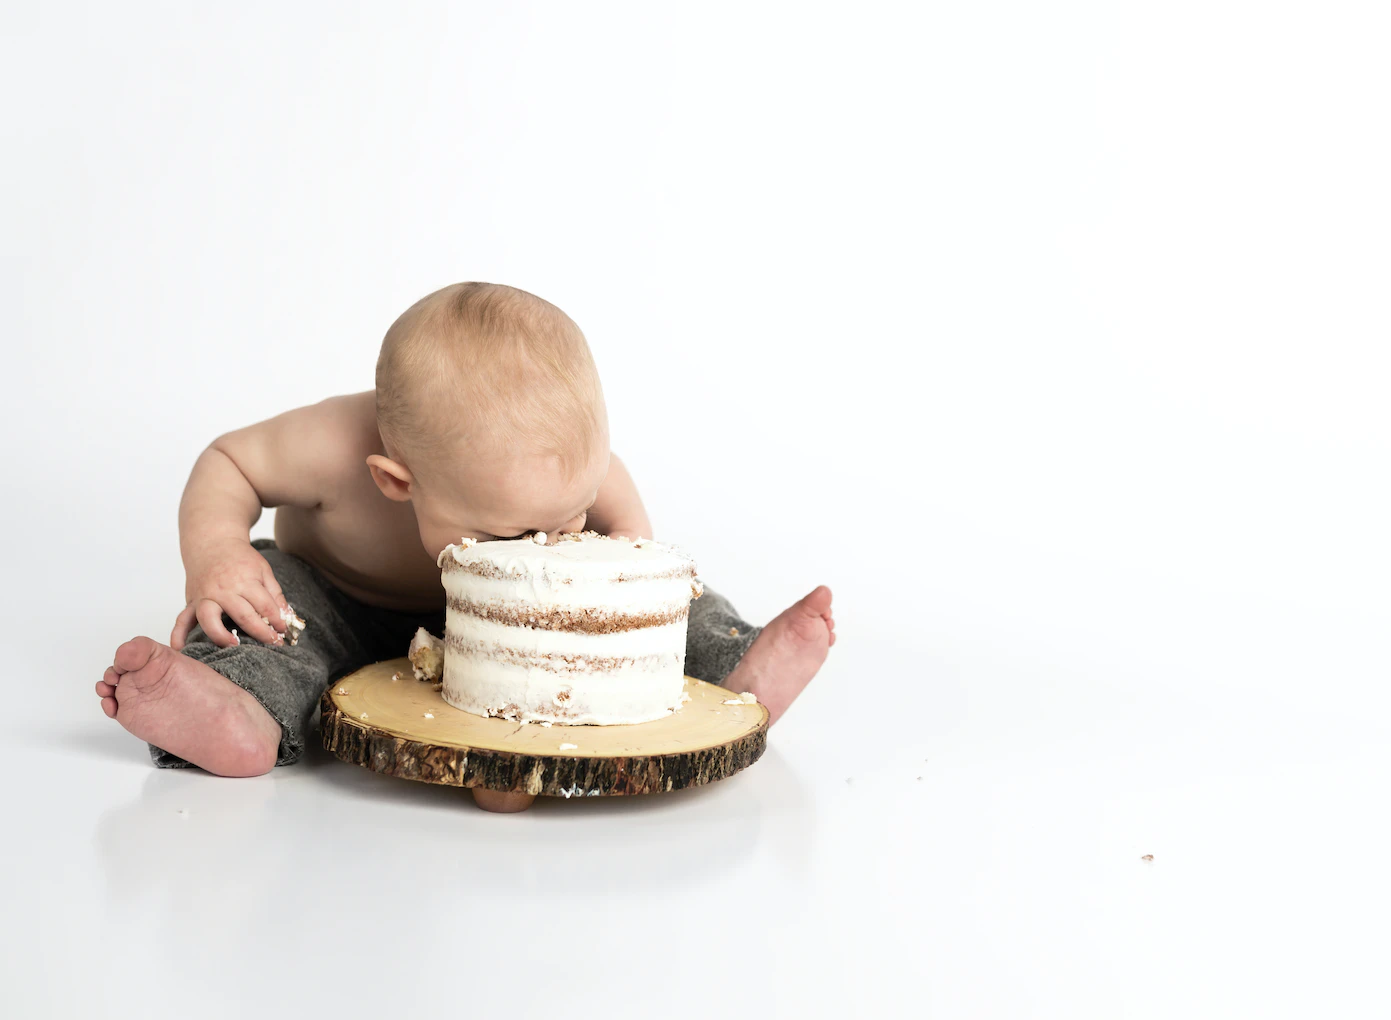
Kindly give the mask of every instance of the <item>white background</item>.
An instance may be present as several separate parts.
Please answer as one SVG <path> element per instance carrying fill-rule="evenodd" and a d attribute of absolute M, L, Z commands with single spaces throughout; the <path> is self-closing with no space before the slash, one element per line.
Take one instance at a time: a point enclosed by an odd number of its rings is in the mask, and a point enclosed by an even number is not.
<path fill-rule="evenodd" d="M 14 1016 L 422 1015 L 677 1017 L 925 1014 L 948 1017 L 1371 1016 L 1386 1013 L 1388 631 L 1391 255 L 1388 29 L 1377 4 L 1206 2 L 1138 4 L 728 5 L 248 4 L 5 5 L 0 41 L 4 111 L 0 259 L 5 417 L 3 638 L 7 743 L 3 994 Z M 692 552 L 704 579 L 759 624 L 822 582 L 834 591 L 839 643 L 752 770 L 708 788 L 631 801 L 541 802 L 521 816 L 483 815 L 458 791 L 398 782 L 314 754 L 255 781 L 152 769 L 144 746 L 102 715 L 92 688 L 119 642 L 139 632 L 165 639 L 182 599 L 175 506 L 196 453 L 220 432 L 332 394 L 369 388 L 380 335 L 417 296 L 461 278 L 509 282 L 553 300 L 585 329 L 605 383 L 614 447 L 632 469 L 660 537 Z"/>

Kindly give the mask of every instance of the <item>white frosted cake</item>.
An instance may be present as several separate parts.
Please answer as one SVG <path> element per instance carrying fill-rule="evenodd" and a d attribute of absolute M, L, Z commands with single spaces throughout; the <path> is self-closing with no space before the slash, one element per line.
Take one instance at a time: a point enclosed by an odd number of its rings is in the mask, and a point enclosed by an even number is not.
<path fill-rule="evenodd" d="M 531 722 L 608 725 L 652 721 L 679 709 L 684 701 L 684 660 L 690 600 L 702 594 L 693 559 L 674 547 L 648 539 L 611 538 L 590 531 L 564 535 L 548 546 L 544 532 L 526 538 L 479 543 L 469 538 L 445 548 L 439 558 L 447 604 L 441 695 L 448 704 L 474 714 Z"/>

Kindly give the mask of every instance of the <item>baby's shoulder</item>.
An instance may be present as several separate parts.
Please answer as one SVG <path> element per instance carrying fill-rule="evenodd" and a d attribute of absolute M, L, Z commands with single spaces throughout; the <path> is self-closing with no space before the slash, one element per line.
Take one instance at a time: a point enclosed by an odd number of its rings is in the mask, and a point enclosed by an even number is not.
<path fill-rule="evenodd" d="M 323 468 L 331 472 L 340 471 L 356 475 L 362 472 L 365 458 L 378 450 L 380 441 L 375 412 L 375 396 L 372 390 L 362 393 L 333 396 L 289 413 L 298 418 L 295 431 L 307 447 L 306 452 L 323 461 Z"/>
<path fill-rule="evenodd" d="M 328 427 L 347 433 L 345 437 L 360 443 L 368 441 L 369 436 L 373 442 L 378 435 L 376 422 L 375 399 L 374 390 L 357 393 L 331 396 L 299 410 Z"/>
<path fill-rule="evenodd" d="M 265 506 L 328 507 L 350 491 L 353 483 L 368 475 L 364 463 L 379 441 L 375 420 L 375 396 L 371 392 L 327 398 L 315 404 L 295 408 L 258 423 L 222 435 L 212 444 L 229 457 L 253 485 Z"/>
<path fill-rule="evenodd" d="M 279 451 L 279 460 L 323 487 L 333 489 L 344 479 L 355 479 L 364 473 L 364 460 L 377 450 L 380 440 L 376 422 L 374 392 L 327 397 L 318 402 L 281 413 L 263 424 L 270 427 L 265 438 Z"/>

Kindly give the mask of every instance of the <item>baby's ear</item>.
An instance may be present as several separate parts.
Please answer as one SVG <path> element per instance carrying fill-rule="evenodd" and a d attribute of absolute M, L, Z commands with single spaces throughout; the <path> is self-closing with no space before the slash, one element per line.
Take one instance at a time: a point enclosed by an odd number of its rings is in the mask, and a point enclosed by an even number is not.
<path fill-rule="evenodd" d="M 405 466 L 387 457 L 374 454 L 365 459 L 375 482 L 384 495 L 395 501 L 406 501 L 410 499 L 413 477 Z"/>

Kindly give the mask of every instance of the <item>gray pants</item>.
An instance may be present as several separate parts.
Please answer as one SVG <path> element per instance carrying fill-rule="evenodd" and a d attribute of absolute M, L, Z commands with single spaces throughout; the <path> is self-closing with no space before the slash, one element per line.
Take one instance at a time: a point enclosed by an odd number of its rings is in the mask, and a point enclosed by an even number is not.
<path fill-rule="evenodd" d="M 445 612 L 403 613 L 365 605 L 335 588 L 319 570 L 301 558 L 279 551 L 271 539 L 257 539 L 251 543 L 269 562 L 288 602 L 308 625 L 295 645 L 267 646 L 242 633 L 240 646 L 223 648 L 212 643 L 200 626 L 195 626 L 182 653 L 204 663 L 251 694 L 281 726 L 282 734 L 276 765 L 292 764 L 301 756 L 321 694 L 329 683 L 369 663 L 403 656 L 418 626 L 440 637 L 444 634 Z M 723 683 L 763 628 L 743 622 L 728 601 L 706 586 L 701 598 L 692 600 L 688 622 L 685 673 L 715 684 Z M 189 767 L 190 763 L 150 744 L 152 758 L 157 767 Z"/>

